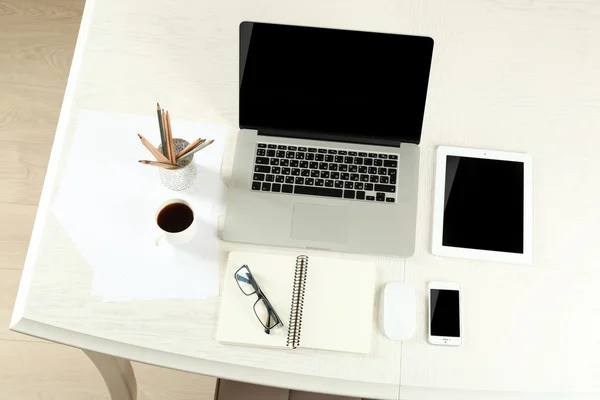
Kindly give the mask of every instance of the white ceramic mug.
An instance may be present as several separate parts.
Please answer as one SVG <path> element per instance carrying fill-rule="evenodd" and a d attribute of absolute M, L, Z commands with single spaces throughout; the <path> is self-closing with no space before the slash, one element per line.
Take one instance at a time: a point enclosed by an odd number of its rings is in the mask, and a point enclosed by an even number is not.
<path fill-rule="evenodd" d="M 168 243 L 172 245 L 181 245 L 190 242 L 196 234 L 196 221 L 193 208 L 187 201 L 180 199 L 171 199 L 162 203 L 158 208 L 155 215 L 155 220 L 156 228 L 158 231 L 155 241 L 155 245 L 159 246 L 165 243 Z M 165 214 L 160 218 L 164 220 L 161 228 L 159 217 L 163 210 L 168 211 L 167 208 L 174 204 L 182 204 L 191 210 L 192 216 L 192 220 L 190 224 L 182 230 L 174 231 L 165 230 L 164 228 L 167 224 L 165 222 L 169 222 L 167 218 L 169 214 Z"/>

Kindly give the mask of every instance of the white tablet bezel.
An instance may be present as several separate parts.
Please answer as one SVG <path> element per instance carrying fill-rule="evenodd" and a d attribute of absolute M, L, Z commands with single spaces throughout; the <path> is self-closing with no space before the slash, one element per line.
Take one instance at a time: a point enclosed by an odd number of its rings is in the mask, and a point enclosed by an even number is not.
<path fill-rule="evenodd" d="M 432 241 L 432 253 L 439 256 L 443 256 L 523 264 L 531 264 L 533 259 L 532 239 L 533 235 L 533 178 L 532 167 L 533 161 L 531 156 L 527 154 L 479 149 L 438 146 L 437 151 L 433 218 Z M 458 156 L 487 159 L 523 162 L 524 166 L 524 241 L 523 254 L 519 254 L 502 252 L 443 246 L 442 241 L 445 184 L 446 162 L 447 156 Z"/>

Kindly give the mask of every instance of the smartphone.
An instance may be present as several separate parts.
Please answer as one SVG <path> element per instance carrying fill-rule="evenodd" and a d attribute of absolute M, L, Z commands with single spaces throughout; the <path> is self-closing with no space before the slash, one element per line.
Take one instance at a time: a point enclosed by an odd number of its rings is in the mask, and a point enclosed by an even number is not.
<path fill-rule="evenodd" d="M 462 344 L 461 331 L 460 302 L 460 285 L 456 283 L 444 282 L 429 282 L 429 343 L 436 345 L 460 346 Z"/>

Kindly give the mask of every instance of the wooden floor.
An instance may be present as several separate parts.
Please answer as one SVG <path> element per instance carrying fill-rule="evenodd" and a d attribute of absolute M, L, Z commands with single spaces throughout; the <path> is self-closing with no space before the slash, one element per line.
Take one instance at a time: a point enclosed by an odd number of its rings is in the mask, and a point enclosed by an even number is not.
<path fill-rule="evenodd" d="M 10 332 L 8 326 L 45 174 L 85 0 L 0 0 L 0 146 L 3 155 L 0 159 L 0 400 L 67 399 L 109 399 L 108 394 L 101 377 L 92 364 L 81 351 Z M 134 368 L 138 379 L 139 399 L 186 399 L 207 400 L 213 398 L 214 379 L 135 363 Z"/>

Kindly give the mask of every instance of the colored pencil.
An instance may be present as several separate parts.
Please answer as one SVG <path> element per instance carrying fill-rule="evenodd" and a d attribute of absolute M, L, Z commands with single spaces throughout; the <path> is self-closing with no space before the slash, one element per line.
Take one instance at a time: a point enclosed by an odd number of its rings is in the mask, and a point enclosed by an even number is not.
<path fill-rule="evenodd" d="M 173 137 L 172 132 L 171 122 L 170 115 L 168 111 L 166 111 L 166 118 L 168 135 L 167 136 L 168 143 L 167 144 L 169 153 L 168 157 L 171 163 L 176 163 L 176 159 L 175 154 Z"/>
<path fill-rule="evenodd" d="M 182 167 L 176 164 L 159 162 L 146 160 L 139 160 L 139 162 L 145 165 L 148 165 L 160 167 L 168 169 L 178 169 Z"/>
<path fill-rule="evenodd" d="M 204 143 L 207 140 L 200 138 L 198 138 L 186 146 L 181 152 L 176 155 L 176 159 L 181 157 L 198 146 Z"/>
<path fill-rule="evenodd" d="M 159 127 L 161 142 L 162 148 L 162 152 L 165 157 L 168 155 L 166 147 L 166 141 L 163 123 L 162 114 L 160 106 L 158 102 L 157 103 L 157 112 Z"/>
<path fill-rule="evenodd" d="M 139 133 L 138 136 L 140 139 L 142 143 L 153 155 L 156 159 L 157 161 L 162 162 L 169 163 L 170 161 L 157 149 L 146 139 L 141 135 Z"/>
<path fill-rule="evenodd" d="M 177 161 L 181 160 L 190 156 L 207 147 L 213 143 L 214 141 L 215 140 L 211 140 L 209 141 L 204 143 L 200 145 L 191 151 L 181 157 L 179 157 Z"/>

